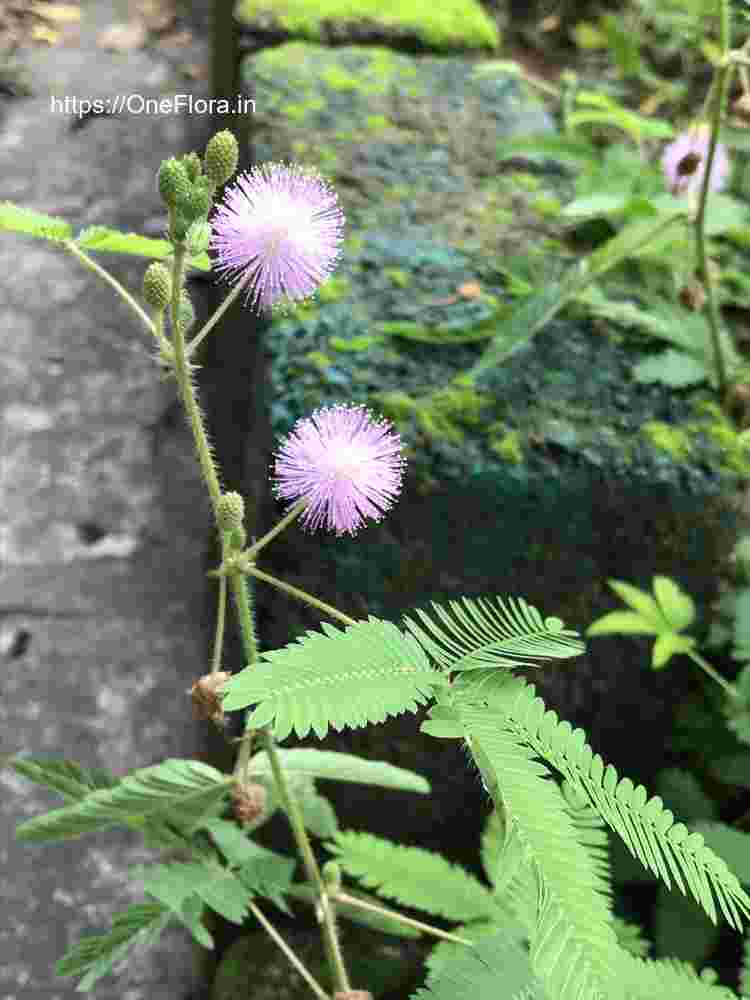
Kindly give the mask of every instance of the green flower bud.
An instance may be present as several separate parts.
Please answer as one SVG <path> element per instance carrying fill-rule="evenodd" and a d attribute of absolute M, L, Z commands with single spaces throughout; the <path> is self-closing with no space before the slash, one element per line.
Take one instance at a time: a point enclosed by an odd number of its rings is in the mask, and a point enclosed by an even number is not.
<path fill-rule="evenodd" d="M 160 195 L 167 206 L 172 208 L 189 196 L 191 187 L 187 172 L 184 166 L 176 158 L 171 158 L 162 162 L 158 172 L 158 187 Z"/>
<path fill-rule="evenodd" d="M 168 270 L 161 262 L 154 262 L 146 269 L 143 280 L 143 296 L 147 304 L 156 309 L 162 310 L 167 307 L 171 299 L 171 278 Z"/>
<path fill-rule="evenodd" d="M 183 290 L 180 295 L 180 299 L 178 313 L 178 320 L 183 333 L 187 332 L 195 321 L 195 313 L 192 303 L 188 294 Z"/>
<path fill-rule="evenodd" d="M 186 235 L 186 243 L 188 251 L 191 255 L 197 255 L 203 253 L 208 249 L 211 232 L 211 228 L 207 221 L 197 220 L 190 225 Z"/>
<path fill-rule="evenodd" d="M 340 891 L 342 883 L 341 869 L 337 861 L 329 860 L 322 866 L 321 873 L 327 889 L 334 894 Z"/>
<path fill-rule="evenodd" d="M 192 183 L 202 174 L 202 168 L 200 158 L 197 153 L 191 152 L 183 157 L 182 162 L 187 174 L 189 181 Z"/>
<path fill-rule="evenodd" d="M 236 171 L 239 157 L 239 147 L 234 134 L 226 129 L 215 134 L 208 142 L 205 153 L 205 172 L 209 179 L 216 185 L 221 185 L 227 182 Z"/>
<path fill-rule="evenodd" d="M 211 194 L 207 187 L 207 179 L 201 176 L 191 187 L 185 198 L 180 199 L 177 205 L 177 212 L 188 221 L 188 225 L 195 221 L 205 221 L 211 206 Z"/>
<path fill-rule="evenodd" d="M 217 505 L 217 520 L 219 528 L 223 532 L 232 531 L 243 526 L 245 511 L 244 498 L 238 493 L 233 491 L 224 493 L 220 496 Z"/>

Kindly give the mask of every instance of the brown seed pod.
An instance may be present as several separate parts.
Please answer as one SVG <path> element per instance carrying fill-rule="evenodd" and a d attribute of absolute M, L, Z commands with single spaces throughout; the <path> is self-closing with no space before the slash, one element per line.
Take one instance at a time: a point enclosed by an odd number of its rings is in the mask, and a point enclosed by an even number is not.
<path fill-rule="evenodd" d="M 206 719 L 217 722 L 223 720 L 224 714 L 221 704 L 220 691 L 223 685 L 227 683 L 231 676 L 229 672 L 219 671 L 214 673 L 205 675 L 195 682 L 188 692 L 192 699 L 195 717 L 199 719 Z"/>
<path fill-rule="evenodd" d="M 267 791 L 263 785 L 255 783 L 239 784 L 234 786 L 231 793 L 233 814 L 239 823 L 246 823 L 253 822 L 261 816 L 265 810 L 267 801 Z"/>
<path fill-rule="evenodd" d="M 679 295 L 679 299 L 682 305 L 689 310 L 697 312 L 702 310 L 705 304 L 706 298 L 705 290 L 702 284 L 697 281 L 692 281 L 681 289 Z"/>

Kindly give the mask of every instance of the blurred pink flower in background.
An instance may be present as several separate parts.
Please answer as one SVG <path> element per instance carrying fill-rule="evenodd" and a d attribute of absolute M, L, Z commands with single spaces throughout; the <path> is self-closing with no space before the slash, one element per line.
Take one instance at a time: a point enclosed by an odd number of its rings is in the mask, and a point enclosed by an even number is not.
<path fill-rule="evenodd" d="M 698 193 L 701 188 L 706 168 L 710 142 L 710 128 L 705 122 L 691 128 L 680 135 L 664 149 L 661 162 L 667 185 L 672 193 L 677 195 Z M 725 187 L 731 168 L 726 149 L 721 143 L 717 143 L 709 183 L 709 191 L 719 191 Z"/>
<path fill-rule="evenodd" d="M 294 502 L 307 498 L 308 504 L 301 518 L 302 525 L 310 530 L 323 526 L 341 535 L 347 532 L 354 536 L 368 517 L 379 521 L 400 492 L 405 460 L 401 455 L 402 443 L 400 437 L 386 420 L 374 420 L 365 407 L 356 405 L 339 405 L 317 410 L 310 417 L 299 420 L 278 450 L 274 470 L 274 492 L 278 498 Z"/>
<path fill-rule="evenodd" d="M 319 174 L 296 165 L 271 163 L 261 165 L 242 175 L 226 192 L 211 220 L 212 230 L 210 245 L 217 255 L 217 271 L 234 283 L 238 281 L 248 286 L 247 298 L 257 310 L 267 309 L 283 300 L 298 301 L 309 297 L 331 273 L 338 262 L 345 219 L 336 194 Z"/>

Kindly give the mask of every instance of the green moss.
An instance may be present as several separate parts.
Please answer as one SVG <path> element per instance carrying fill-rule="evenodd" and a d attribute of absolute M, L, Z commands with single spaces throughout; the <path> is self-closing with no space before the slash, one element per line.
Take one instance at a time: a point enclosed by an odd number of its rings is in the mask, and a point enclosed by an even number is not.
<path fill-rule="evenodd" d="M 327 67 L 321 73 L 321 79 L 332 89 L 338 91 L 351 91 L 359 89 L 362 85 L 361 81 L 356 77 L 344 70 L 339 66 L 334 64 Z"/>
<path fill-rule="evenodd" d="M 691 448 L 690 439 L 687 431 L 661 421 L 648 421 L 641 426 L 641 430 L 655 448 L 668 453 L 677 461 L 685 461 L 689 455 Z"/>
<path fill-rule="evenodd" d="M 750 476 L 750 453 L 739 432 L 715 401 L 702 399 L 695 404 L 694 409 L 700 416 L 705 418 L 689 424 L 690 429 L 703 433 L 715 443 L 720 450 L 723 467 L 728 471 L 744 476 Z"/>
<path fill-rule="evenodd" d="M 401 288 L 405 288 L 409 286 L 411 282 L 411 277 L 407 272 L 401 269 L 388 267 L 384 269 L 385 276 L 394 284 Z"/>
<path fill-rule="evenodd" d="M 308 112 L 321 110 L 325 107 L 325 103 L 322 98 L 316 97 L 304 102 L 287 103 L 281 106 L 280 111 L 288 118 L 294 121 L 299 122 L 303 121 Z"/>
<path fill-rule="evenodd" d="M 346 297 L 350 292 L 350 283 L 348 278 L 332 276 L 319 287 L 318 294 L 319 301 L 323 304 L 328 304 L 337 302 Z"/>
<path fill-rule="evenodd" d="M 482 48 L 497 49 L 499 45 L 499 34 L 495 23 L 475 0 L 442 0 L 435 4 L 425 4 L 420 0 L 315 0 L 240 0 L 236 8 L 236 16 L 239 21 L 253 25 L 259 17 L 273 17 L 291 35 L 317 41 L 322 35 L 325 21 L 359 22 L 368 21 L 384 28 L 410 29 L 429 44 L 439 48 Z"/>
<path fill-rule="evenodd" d="M 424 397 L 416 398 L 399 391 L 377 393 L 376 398 L 381 409 L 402 431 L 414 422 L 428 438 L 446 440 L 459 445 L 465 438 L 464 428 L 476 428 L 481 425 L 483 411 L 494 401 L 491 396 L 479 392 L 465 382 L 459 383 L 454 382 Z"/>
<path fill-rule="evenodd" d="M 490 426 L 490 449 L 501 457 L 506 461 L 513 464 L 521 464 L 524 457 L 520 442 L 520 434 L 518 430 L 506 430 L 504 424 L 497 423 Z M 492 431 L 497 432 L 504 429 L 505 433 L 498 437 L 493 437 Z"/>
<path fill-rule="evenodd" d="M 376 134 L 379 134 L 387 130 L 391 127 L 391 123 L 387 116 L 380 114 L 378 115 L 371 115 L 367 117 L 365 121 L 368 132 Z"/>
<path fill-rule="evenodd" d="M 320 351 L 311 351 L 304 355 L 305 359 L 316 367 L 319 371 L 325 371 L 334 363 L 332 359 Z"/>

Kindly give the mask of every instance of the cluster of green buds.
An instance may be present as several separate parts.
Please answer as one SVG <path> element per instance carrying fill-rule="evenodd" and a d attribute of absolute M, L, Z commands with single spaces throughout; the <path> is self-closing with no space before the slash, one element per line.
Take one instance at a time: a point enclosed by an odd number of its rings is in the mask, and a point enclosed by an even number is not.
<path fill-rule="evenodd" d="M 160 195 L 170 211 L 170 236 L 173 241 L 187 244 L 190 252 L 194 254 L 201 253 L 207 249 L 210 232 L 207 219 L 216 189 L 228 181 L 237 168 L 239 153 L 237 141 L 232 133 L 226 130 L 215 134 L 207 145 L 203 164 L 198 155 L 192 152 L 180 158 L 169 158 L 162 163 L 158 173 L 158 184 Z"/>
<path fill-rule="evenodd" d="M 221 494 L 217 506 L 217 520 L 219 529 L 224 536 L 229 549 L 234 552 L 242 549 L 245 545 L 247 540 L 244 525 L 245 510 L 243 498 L 239 493 L 232 491 Z"/>

